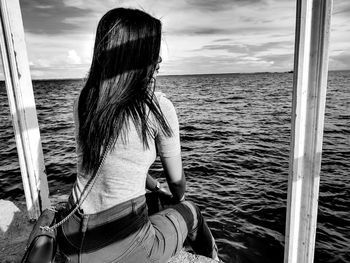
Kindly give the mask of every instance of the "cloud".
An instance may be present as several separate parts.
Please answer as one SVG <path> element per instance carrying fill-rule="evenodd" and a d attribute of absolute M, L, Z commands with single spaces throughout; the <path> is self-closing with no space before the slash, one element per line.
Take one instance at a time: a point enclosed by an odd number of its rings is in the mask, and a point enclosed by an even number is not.
<path fill-rule="evenodd" d="M 200 35 L 230 35 L 234 38 L 240 35 L 246 35 L 253 34 L 257 35 L 270 34 L 275 31 L 286 31 L 292 33 L 291 26 L 279 25 L 268 25 L 264 26 L 260 25 L 259 26 L 247 25 L 241 25 L 243 26 L 221 27 L 217 26 L 217 27 L 193 26 L 182 28 L 178 28 L 168 32 L 175 35 L 187 35 L 191 36 Z"/>
<path fill-rule="evenodd" d="M 264 1 L 260 0 L 215 0 L 217 1 L 209 0 L 186 0 L 185 2 L 187 3 L 190 8 L 195 8 L 202 11 L 206 11 L 213 12 L 225 10 L 230 9 L 232 9 L 237 6 L 247 5 L 256 4 Z"/>
<path fill-rule="evenodd" d="M 165 28 L 170 34 L 194 36 L 209 35 L 216 35 L 224 39 L 237 35 L 244 35 L 253 34 L 257 35 L 287 32 L 294 34 L 295 18 L 295 4 L 283 1 L 275 2 L 264 0 L 259 1 L 227 1 L 237 6 L 232 9 L 227 8 L 219 9 L 214 13 L 209 15 L 203 13 L 202 9 L 188 8 L 180 13 L 175 13 L 171 15 L 171 21 L 167 21 Z M 176 22 L 181 20 L 181 26 Z M 217 1 L 212 1 L 213 6 Z M 195 1 L 199 4 L 202 1 Z M 256 2 L 259 4 L 254 4 Z"/>
<path fill-rule="evenodd" d="M 201 55 L 199 56 L 182 57 L 171 61 L 169 61 L 162 66 L 165 72 L 171 72 L 171 74 L 205 74 L 232 73 L 239 72 L 244 73 L 264 71 L 270 71 L 275 69 L 270 67 L 273 65 L 273 61 L 265 60 L 262 58 L 258 58 L 246 56 L 218 56 L 214 57 L 210 56 Z"/>
<path fill-rule="evenodd" d="M 22 0 L 20 3 L 21 7 L 25 30 L 27 32 L 35 33 L 40 34 L 54 34 L 52 35 L 73 31 L 79 28 L 79 26 L 69 24 L 64 22 L 65 17 L 73 17 L 88 16 L 89 12 L 76 8 L 72 7 L 67 8 L 62 1 L 51 1 L 48 5 L 46 0 Z"/>
<path fill-rule="evenodd" d="M 236 44 L 212 44 L 206 45 L 199 49 L 194 52 L 210 54 L 212 56 L 218 55 L 222 56 L 235 57 L 235 62 L 244 65 L 241 69 L 249 67 L 244 63 L 253 61 L 258 62 L 264 61 L 264 63 L 270 63 L 267 68 L 264 69 L 264 71 L 268 70 L 273 71 L 283 71 L 290 70 L 292 67 L 294 49 L 294 45 L 293 41 L 280 41 L 268 42 L 257 44 L 245 44 L 244 41 L 240 43 Z"/>
<path fill-rule="evenodd" d="M 201 27 L 197 26 L 199 27 L 192 27 L 180 28 L 176 30 L 171 31 L 172 34 L 187 35 L 209 35 L 228 34 L 232 32 L 229 32 L 233 30 L 224 28 L 205 27 Z"/>
<path fill-rule="evenodd" d="M 289 41 L 280 41 L 278 42 L 268 42 L 261 44 L 226 44 L 223 45 L 213 44 L 203 46 L 200 50 L 222 50 L 226 51 L 230 53 L 240 53 L 242 52 L 251 53 L 259 51 L 267 51 L 272 50 L 278 48 L 293 48 L 293 42 Z"/>
<path fill-rule="evenodd" d="M 82 78 L 86 77 L 86 67 L 84 66 L 77 67 L 77 66 L 70 67 L 66 66 L 59 67 L 54 66 L 50 67 L 31 66 L 30 68 L 32 79 L 71 79 Z"/>
<path fill-rule="evenodd" d="M 84 77 L 88 70 L 91 61 L 93 41 L 94 36 L 91 34 L 77 34 L 69 35 L 66 37 L 62 37 L 62 35 L 42 35 L 30 33 L 26 33 L 26 41 L 28 53 L 28 57 L 31 64 L 32 74 L 34 78 L 43 78 L 39 71 L 45 72 L 44 76 L 46 75 L 52 79 L 56 73 L 58 79 L 64 77 L 64 68 L 66 68 L 66 75 L 72 77 L 73 72 L 77 78 Z"/>
<path fill-rule="evenodd" d="M 231 38 L 222 38 L 218 39 L 215 39 L 214 42 L 226 42 L 232 40 Z"/>
<path fill-rule="evenodd" d="M 85 7 L 87 7 L 86 3 L 85 5 L 83 0 L 63 0 L 64 5 L 68 7 L 74 7 L 78 8 L 85 9 Z"/>
<path fill-rule="evenodd" d="M 225 51 L 231 53 L 245 53 L 249 52 L 248 46 L 247 45 L 235 44 L 231 44 L 217 45 L 209 44 L 211 45 L 206 45 L 199 49 L 198 49 L 199 51 L 212 50 L 216 50 Z"/>
<path fill-rule="evenodd" d="M 343 52 L 339 52 L 339 54 L 335 55 L 331 55 L 329 61 L 329 69 L 332 70 L 339 70 L 350 69 L 350 51 L 341 51 Z"/>
<path fill-rule="evenodd" d="M 347 0 L 339 0 L 334 2 L 334 6 L 332 15 L 334 16 L 335 15 L 347 16 L 348 18 L 350 11 L 350 2 Z"/>
<path fill-rule="evenodd" d="M 69 50 L 68 53 L 67 60 L 68 58 L 68 63 L 73 64 L 81 64 L 81 59 L 75 50 Z"/>
<path fill-rule="evenodd" d="M 287 41 L 284 41 L 280 42 L 267 42 L 263 44 L 252 45 L 246 44 L 247 45 L 241 44 L 235 44 L 215 45 L 207 45 L 203 46 L 200 50 L 224 50 L 230 53 L 235 53 L 246 52 L 250 53 L 251 52 L 266 50 L 269 50 L 280 47 L 284 47 L 287 45 L 289 46 L 293 44 Z"/>
<path fill-rule="evenodd" d="M 292 70 L 293 68 L 294 58 L 294 54 L 292 53 L 289 53 L 285 54 L 271 54 L 259 56 L 257 56 L 258 59 L 270 62 L 271 64 L 271 68 L 270 66 L 269 70 L 283 71 Z"/>
<path fill-rule="evenodd" d="M 38 9 L 49 9 L 53 7 L 52 5 L 40 5 L 40 4 L 35 7 Z"/>
<path fill-rule="evenodd" d="M 266 71 L 287 71 L 293 69 L 293 59 L 294 49 L 293 47 L 294 43 L 290 41 L 282 41 L 278 42 L 268 42 L 261 44 L 254 45 L 252 44 L 230 44 L 218 45 L 216 44 L 206 45 L 196 51 L 200 53 L 205 53 L 212 56 L 216 54 L 222 57 L 226 56 L 228 61 L 233 64 L 240 65 L 240 69 L 231 72 L 243 72 Z M 234 65 L 227 68 L 237 69 L 238 68 Z M 210 53 L 210 51 L 217 52 L 219 53 Z M 224 59 L 220 59 L 221 63 Z"/>

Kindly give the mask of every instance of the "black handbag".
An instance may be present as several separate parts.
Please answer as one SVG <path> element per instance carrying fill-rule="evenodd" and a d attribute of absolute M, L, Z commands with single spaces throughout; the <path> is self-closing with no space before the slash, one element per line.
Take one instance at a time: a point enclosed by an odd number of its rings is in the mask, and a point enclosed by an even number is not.
<path fill-rule="evenodd" d="M 28 240 L 28 244 L 26 248 L 26 251 L 22 259 L 21 263 L 44 263 L 53 262 L 56 252 L 57 248 L 56 237 L 56 229 L 50 230 L 47 226 L 51 226 L 55 223 L 56 213 L 58 211 L 51 209 L 45 209 L 40 216 L 35 224 L 31 233 Z"/>
<path fill-rule="evenodd" d="M 28 240 L 25 253 L 22 259 L 21 263 L 53 263 L 56 255 L 57 247 L 56 237 L 57 233 L 57 228 L 65 222 L 76 212 L 87 197 L 96 181 L 107 154 L 112 144 L 112 139 L 108 146 L 104 151 L 103 155 L 98 168 L 95 174 L 89 180 L 85 186 L 81 195 L 75 206 L 69 213 L 66 217 L 59 222 L 55 222 L 59 215 L 65 208 L 64 204 L 58 205 L 57 209 L 51 209 L 53 208 L 46 209 L 42 212 L 33 228 Z"/>

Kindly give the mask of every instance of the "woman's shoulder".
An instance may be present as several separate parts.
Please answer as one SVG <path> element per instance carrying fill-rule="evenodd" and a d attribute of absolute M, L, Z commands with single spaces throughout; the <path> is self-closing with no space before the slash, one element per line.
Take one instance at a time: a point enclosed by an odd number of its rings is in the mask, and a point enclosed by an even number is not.
<path fill-rule="evenodd" d="M 158 101 L 159 102 L 161 101 L 159 100 L 167 99 L 166 96 L 166 94 L 160 91 L 156 91 L 155 90 L 154 95 Z"/>
<path fill-rule="evenodd" d="M 162 92 L 156 92 L 154 93 L 157 100 L 162 111 L 175 110 L 174 106 L 170 99 L 166 97 L 166 94 Z"/>

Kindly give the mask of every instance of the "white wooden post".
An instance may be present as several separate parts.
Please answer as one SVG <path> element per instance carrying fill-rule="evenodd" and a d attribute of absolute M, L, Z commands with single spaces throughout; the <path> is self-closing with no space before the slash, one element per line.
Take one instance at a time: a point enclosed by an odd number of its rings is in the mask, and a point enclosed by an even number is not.
<path fill-rule="evenodd" d="M 9 104 L 14 128 L 18 154 L 29 217 L 31 219 L 37 219 L 42 210 L 50 206 L 48 185 L 46 175 L 37 117 L 32 84 L 31 80 L 24 36 L 24 32 L 19 0 L 0 0 L 1 22 L 1 34 L 0 38 L 2 58 Z"/>
<path fill-rule="evenodd" d="M 332 0 L 297 0 L 297 11 L 294 65 L 293 101 L 292 116 L 292 134 L 290 164 L 288 191 L 285 250 L 284 263 L 313 263 L 316 231 L 319 187 L 322 147 L 328 68 L 328 51 L 330 24 L 332 7 Z"/>

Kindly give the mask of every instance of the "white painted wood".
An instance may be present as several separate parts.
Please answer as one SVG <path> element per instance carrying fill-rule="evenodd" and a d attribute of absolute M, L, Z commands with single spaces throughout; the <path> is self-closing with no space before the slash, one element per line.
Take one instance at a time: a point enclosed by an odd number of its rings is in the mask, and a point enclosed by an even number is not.
<path fill-rule="evenodd" d="M 48 185 L 46 175 L 37 117 L 32 84 L 31 80 L 24 36 L 23 22 L 20 9 L 19 0 L 0 0 L 1 18 L 1 52 L 4 69 L 6 85 L 12 119 L 14 128 L 18 154 L 29 217 L 35 220 L 40 214 L 41 210 L 50 206 Z"/>
<path fill-rule="evenodd" d="M 297 0 L 297 12 L 295 46 L 295 54 L 293 94 L 291 151 L 288 190 L 285 250 L 284 263 L 311 263 L 314 259 L 314 253 L 316 230 L 321 160 L 327 83 L 328 69 L 328 54 L 329 36 L 332 5 L 332 0 Z"/>

